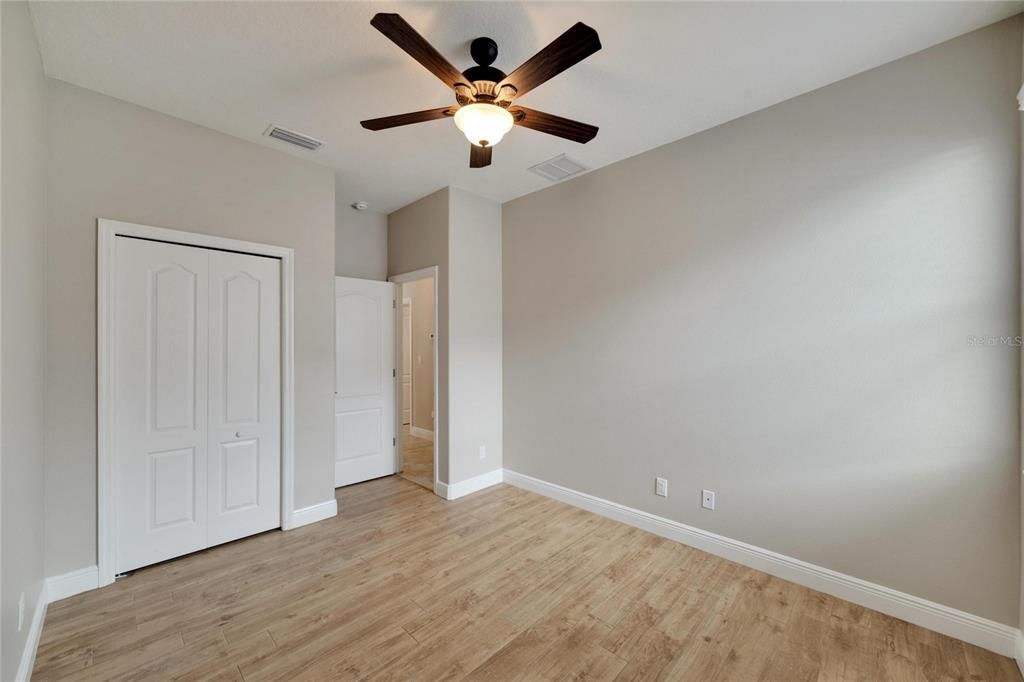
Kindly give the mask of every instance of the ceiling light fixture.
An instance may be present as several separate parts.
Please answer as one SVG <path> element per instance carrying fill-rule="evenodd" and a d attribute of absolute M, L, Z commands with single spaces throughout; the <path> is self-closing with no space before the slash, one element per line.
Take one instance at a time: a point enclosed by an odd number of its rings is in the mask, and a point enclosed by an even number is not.
<path fill-rule="evenodd" d="M 503 137 L 514 126 L 514 118 L 506 109 L 496 105 L 487 103 L 471 103 L 460 107 L 454 117 L 455 124 L 464 134 L 471 143 L 480 147 L 492 147 L 500 142 Z"/>
<path fill-rule="evenodd" d="M 514 125 L 581 143 L 589 142 L 597 135 L 598 127 L 520 106 L 514 103 L 520 97 L 601 49 L 599 37 L 593 28 L 578 22 L 508 75 L 493 65 L 498 55 L 498 45 L 492 38 L 478 37 L 470 44 L 470 54 L 476 65 L 460 72 L 398 14 L 378 12 L 369 23 L 454 91 L 457 105 L 360 121 L 363 128 L 376 131 L 423 122 L 453 117 L 456 125 L 471 143 L 469 164 L 471 168 L 484 168 L 492 163 L 492 149 Z"/>

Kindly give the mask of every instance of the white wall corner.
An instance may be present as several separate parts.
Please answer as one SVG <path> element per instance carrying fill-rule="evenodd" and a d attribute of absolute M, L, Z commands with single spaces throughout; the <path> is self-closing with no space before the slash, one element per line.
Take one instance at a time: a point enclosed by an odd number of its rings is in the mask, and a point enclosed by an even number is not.
<path fill-rule="evenodd" d="M 98 566 L 92 566 L 46 579 L 46 591 L 47 603 L 52 603 L 99 587 L 98 580 Z"/>
<path fill-rule="evenodd" d="M 337 516 L 337 499 L 331 499 L 331 500 L 295 510 L 292 515 L 292 523 L 289 530 L 321 521 Z"/>
<path fill-rule="evenodd" d="M 449 499 L 448 496 L 448 484 L 440 481 L 439 480 L 435 480 L 433 488 L 434 493 L 439 496 L 445 499 Z"/>
<path fill-rule="evenodd" d="M 46 582 L 44 582 L 37 600 L 21 657 L 15 679 L 16 682 L 28 682 L 31 676 L 41 635 L 48 603 Z"/>
<path fill-rule="evenodd" d="M 507 483 L 546 496 L 704 551 L 806 587 L 826 593 L 969 643 L 1008 657 L 1016 656 L 1021 661 L 1021 632 L 1016 628 L 797 559 L 581 492 L 505 469 L 503 479 Z"/>
<path fill-rule="evenodd" d="M 504 470 L 496 469 L 463 481 L 447 484 L 435 482 L 435 493 L 448 500 L 453 500 L 501 483 L 504 479 Z"/>

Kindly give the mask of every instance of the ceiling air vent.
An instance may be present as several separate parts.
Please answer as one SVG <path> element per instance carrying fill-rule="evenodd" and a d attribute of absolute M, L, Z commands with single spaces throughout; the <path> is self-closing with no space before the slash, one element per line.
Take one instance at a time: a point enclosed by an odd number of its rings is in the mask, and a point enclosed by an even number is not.
<path fill-rule="evenodd" d="M 316 150 L 324 144 L 321 140 L 290 130 L 272 124 L 263 134 L 269 137 L 275 138 L 290 144 L 301 147 L 308 150 Z"/>
<path fill-rule="evenodd" d="M 588 169 L 582 165 L 563 154 L 541 163 L 533 166 L 529 168 L 530 171 L 554 182 L 560 181 L 580 173 Z"/>

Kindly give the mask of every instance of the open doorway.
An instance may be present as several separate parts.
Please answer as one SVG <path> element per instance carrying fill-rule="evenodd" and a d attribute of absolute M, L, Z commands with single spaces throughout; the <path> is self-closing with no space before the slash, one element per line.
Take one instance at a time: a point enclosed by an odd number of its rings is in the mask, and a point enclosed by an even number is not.
<path fill-rule="evenodd" d="M 399 474 L 405 478 L 433 491 L 436 478 L 436 454 L 435 450 L 437 377 L 436 321 L 436 267 L 426 269 L 389 278 L 397 285 L 396 328 L 397 367 L 396 410 L 399 439 Z"/>

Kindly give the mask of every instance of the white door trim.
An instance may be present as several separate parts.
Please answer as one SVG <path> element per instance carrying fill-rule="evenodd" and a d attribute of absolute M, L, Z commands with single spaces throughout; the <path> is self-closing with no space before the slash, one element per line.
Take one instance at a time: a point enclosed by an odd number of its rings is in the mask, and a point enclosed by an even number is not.
<path fill-rule="evenodd" d="M 424 279 L 431 278 L 433 283 L 433 327 L 434 337 L 432 346 L 433 360 L 433 403 L 434 407 L 433 426 L 434 442 L 433 449 L 433 488 L 436 494 L 443 497 L 442 493 L 438 492 L 438 469 L 439 453 L 437 433 L 440 409 L 438 402 L 439 373 L 438 358 L 438 298 L 439 294 L 438 275 L 439 266 L 431 266 L 410 272 L 391 276 L 388 281 L 398 285 Z M 400 404 L 400 392 L 396 390 L 396 432 L 398 440 L 398 457 L 399 471 L 402 467 L 402 436 Z M 402 368 L 401 348 L 400 346 L 402 329 L 401 310 L 397 310 L 396 331 L 396 367 Z M 400 381 L 400 372 L 396 372 L 398 379 Z"/>
<path fill-rule="evenodd" d="M 410 415 L 409 424 L 411 430 L 413 427 L 415 414 L 414 385 L 414 373 L 410 367 L 409 373 L 410 397 L 409 413 Z M 409 312 L 409 332 L 411 336 L 414 323 L 413 318 L 413 312 L 412 299 L 403 296 L 402 301 L 402 309 L 400 318 L 403 325 L 402 334 L 404 336 L 404 311 L 406 306 L 408 306 Z M 406 369 L 403 362 L 401 365 L 396 365 L 403 373 L 398 377 L 404 381 L 404 373 Z M 401 471 L 402 467 L 402 462 L 401 451 L 399 448 L 398 465 L 397 470 Z M 404 337 L 399 339 L 403 344 L 403 348 L 398 351 L 404 361 Z M 412 354 L 411 349 L 411 338 L 410 341 L 410 363 L 415 365 L 411 358 Z M 404 400 L 404 385 L 403 388 L 403 398 Z"/>
<path fill-rule="evenodd" d="M 98 353 L 97 392 L 98 407 L 97 416 L 97 525 L 98 586 L 113 583 L 116 563 L 116 517 L 113 494 L 115 490 L 112 438 L 115 429 L 113 391 L 116 350 L 115 346 L 113 297 L 115 290 L 115 237 L 123 236 L 279 258 L 281 265 L 281 529 L 288 530 L 296 526 L 293 518 L 294 496 L 294 251 L 290 248 L 111 220 L 100 218 L 97 227 L 97 347 Z"/>

